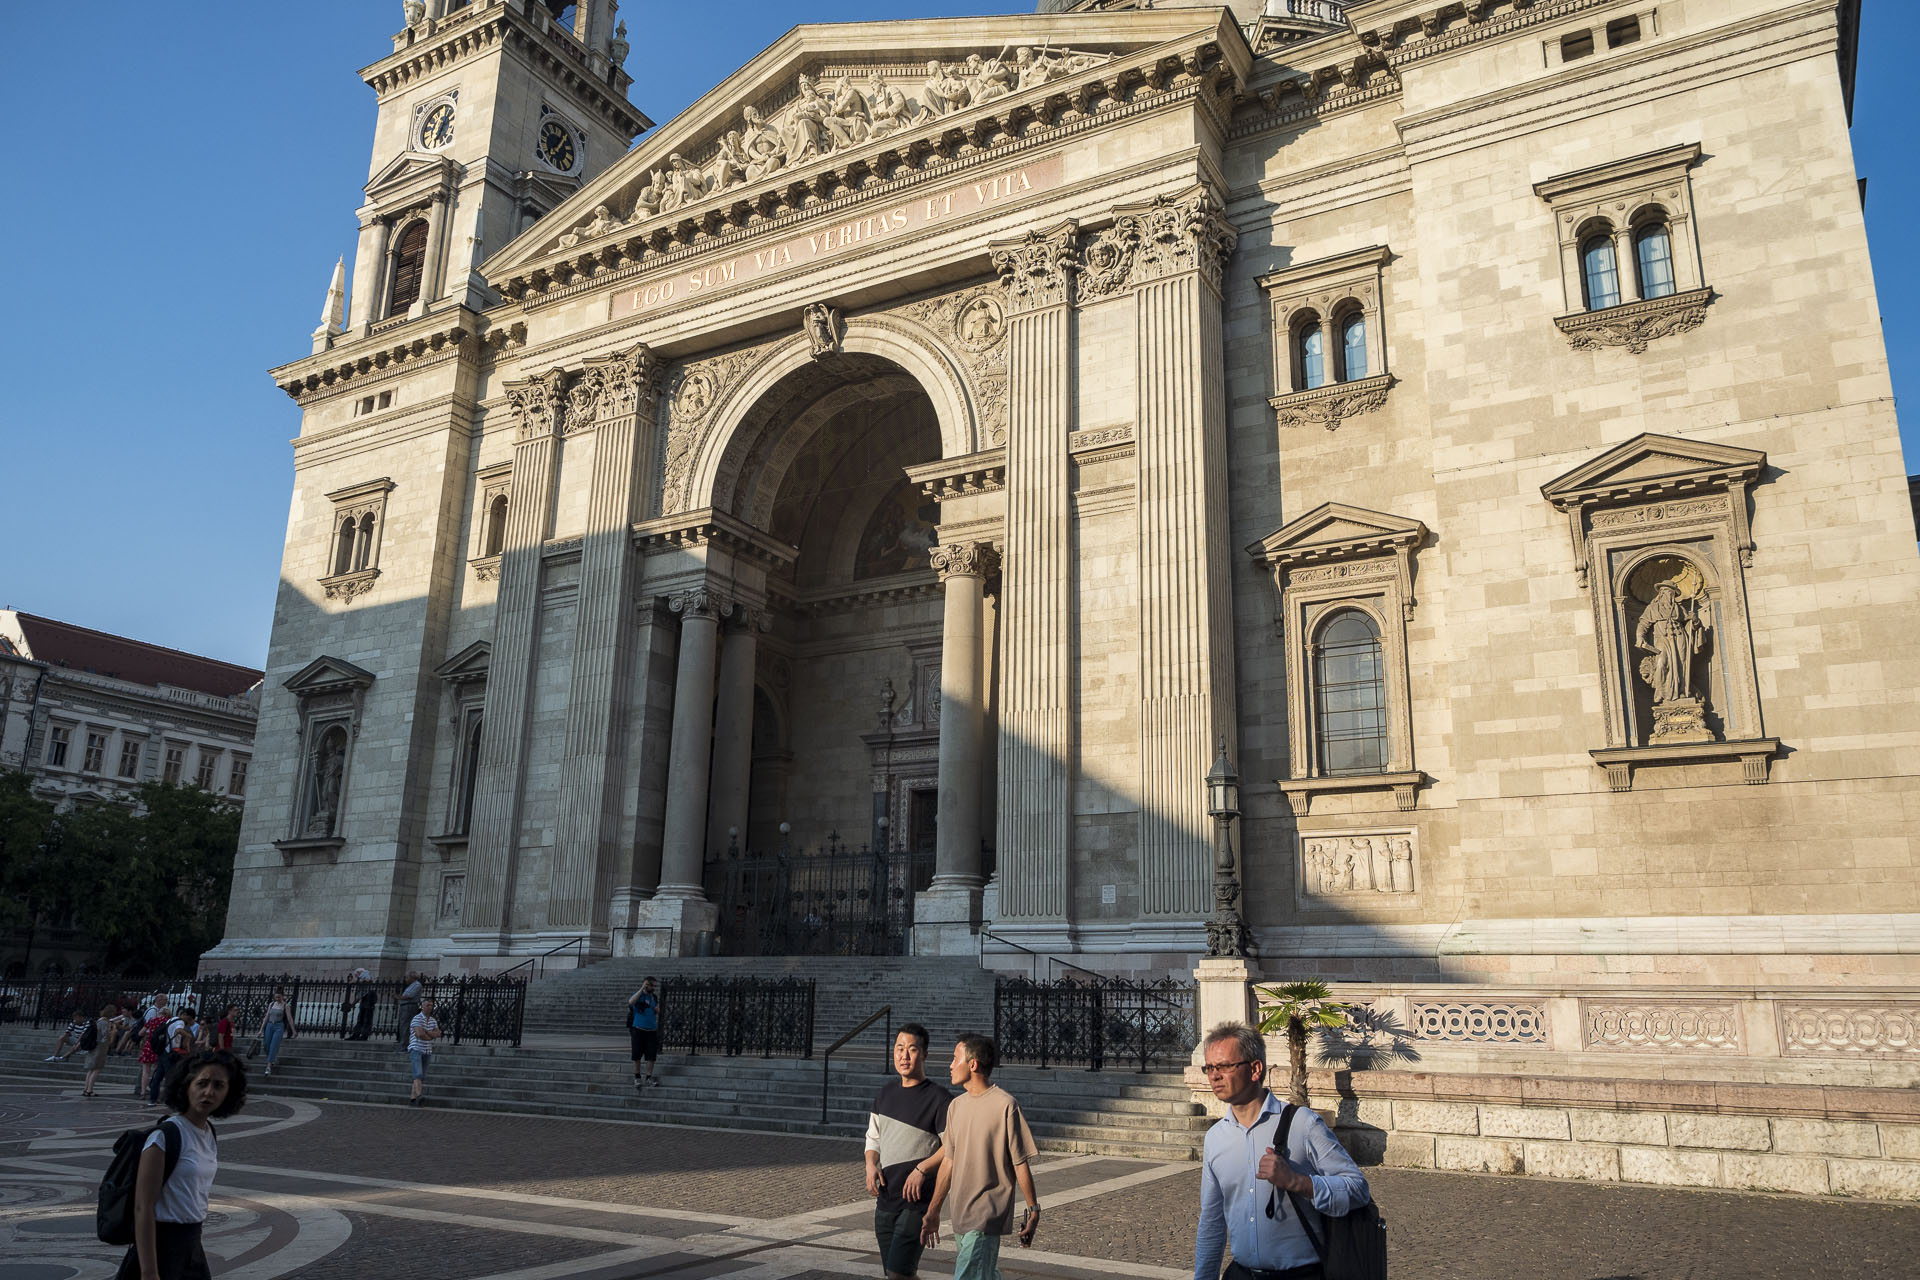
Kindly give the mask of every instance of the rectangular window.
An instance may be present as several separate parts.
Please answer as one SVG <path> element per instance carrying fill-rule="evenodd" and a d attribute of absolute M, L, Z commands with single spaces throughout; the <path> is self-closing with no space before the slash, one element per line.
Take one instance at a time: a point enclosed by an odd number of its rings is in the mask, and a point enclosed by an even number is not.
<path fill-rule="evenodd" d="M 138 739 L 123 739 L 120 752 L 118 775 L 124 779 L 133 779 L 137 774 L 141 756 L 142 744 Z"/>
<path fill-rule="evenodd" d="M 231 764 L 228 791 L 229 796 L 242 797 L 245 793 L 249 763 L 246 758 L 236 757 Z"/>
<path fill-rule="evenodd" d="M 1629 16 L 1611 21 L 1606 28 L 1607 43 L 1609 48 L 1616 48 L 1638 41 L 1642 34 L 1640 20 L 1637 16 Z"/>
<path fill-rule="evenodd" d="M 108 736 L 102 733 L 89 731 L 86 738 L 86 745 L 83 760 L 83 771 L 90 773 L 99 773 L 103 769 Z"/>
<path fill-rule="evenodd" d="M 71 743 L 72 729 L 62 726 L 52 726 L 50 733 L 46 756 L 46 762 L 50 767 L 65 768 Z"/>
<path fill-rule="evenodd" d="M 1561 55 L 1563 61 L 1570 61 L 1590 55 L 1594 52 L 1595 44 L 1592 30 L 1582 30 L 1563 36 L 1561 43 Z"/>
<path fill-rule="evenodd" d="M 168 784 L 179 785 L 183 774 L 185 747 L 169 744 L 165 750 L 163 773 L 163 781 Z"/>
<path fill-rule="evenodd" d="M 195 785 L 203 790 L 212 791 L 220 752 L 203 749 L 199 753 L 195 781 Z"/>

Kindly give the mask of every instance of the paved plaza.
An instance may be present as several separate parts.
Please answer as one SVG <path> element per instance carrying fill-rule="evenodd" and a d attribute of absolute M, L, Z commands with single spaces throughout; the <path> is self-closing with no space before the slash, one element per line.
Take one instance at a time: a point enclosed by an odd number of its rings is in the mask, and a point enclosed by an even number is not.
<path fill-rule="evenodd" d="M 329 1280 L 404 1274 L 414 1280 L 545 1280 L 550 1277 L 760 1280 L 878 1280 L 856 1141 L 282 1099 L 264 1092 L 220 1128 L 222 1162 L 207 1243 L 221 1278 Z M 1369 1175 L 1391 1230 L 1395 1280 L 1521 1276 L 1552 1280 L 1684 1280 L 1908 1276 L 1920 1242 L 1920 1206 L 1379 1170 Z M 0 1280 L 88 1280 L 111 1275 L 119 1252 L 93 1240 L 92 1194 L 114 1134 L 153 1116 L 127 1096 L 90 1099 L 40 1081 L 0 1080 Z M 1007 1252 L 1007 1276 L 1092 1280 L 1185 1280 L 1189 1275 L 1199 1167 L 1102 1156 L 1044 1156 L 1034 1169 L 1048 1215 L 1035 1249 Z M 926 1280 L 949 1280 L 952 1253 L 938 1249 L 921 1268 Z"/>

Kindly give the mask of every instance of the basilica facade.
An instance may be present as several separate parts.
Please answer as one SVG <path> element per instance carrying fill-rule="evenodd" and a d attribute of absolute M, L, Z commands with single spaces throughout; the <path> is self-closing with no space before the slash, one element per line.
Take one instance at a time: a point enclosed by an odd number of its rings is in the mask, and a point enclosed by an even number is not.
<path fill-rule="evenodd" d="M 1851 0 L 1291 0 L 1259 6 L 1047 4 L 1035 15 L 797 27 L 658 130 L 628 102 L 629 36 L 609 1 L 425 0 L 363 75 L 380 106 L 357 252 L 337 273 L 309 354 L 273 372 L 302 410 L 283 569 L 228 933 L 207 966 L 496 968 L 574 940 L 587 958 L 795 944 L 886 899 L 907 923 L 862 938 L 929 955 L 1024 949 L 1107 970 L 1188 970 L 1206 951 L 1218 875 L 1236 876 L 1256 974 L 1340 978 L 1465 1044 L 1793 1054 L 1796 1008 L 1847 1010 L 1848 1052 L 1887 1053 L 1920 985 L 1920 568 L 1848 134 L 1858 5 Z M 796 906 L 737 870 L 869 857 L 867 887 Z M 1242 782 L 1224 865 L 1204 779 L 1224 752 Z M 800 933 L 765 933 L 770 916 L 805 911 Z"/>

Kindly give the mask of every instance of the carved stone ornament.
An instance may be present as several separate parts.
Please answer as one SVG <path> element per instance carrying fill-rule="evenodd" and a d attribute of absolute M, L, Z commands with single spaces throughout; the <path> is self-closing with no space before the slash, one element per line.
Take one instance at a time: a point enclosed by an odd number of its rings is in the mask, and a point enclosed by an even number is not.
<path fill-rule="evenodd" d="M 499 580 L 501 557 L 497 555 L 471 560 L 471 564 L 476 582 L 490 582 Z"/>
<path fill-rule="evenodd" d="M 687 619 L 697 618 L 715 620 L 730 616 L 735 608 L 734 602 L 722 593 L 707 587 L 691 588 L 668 598 L 668 607 L 670 611 Z"/>
<path fill-rule="evenodd" d="M 347 602 L 371 591 L 379 574 L 379 569 L 367 569 L 354 572 L 326 577 L 319 580 L 323 587 L 326 599 Z"/>
<path fill-rule="evenodd" d="M 1704 288 L 1662 298 L 1629 303 L 1601 310 L 1576 313 L 1556 318 L 1555 323 L 1577 351 L 1621 346 L 1633 354 L 1643 354 L 1653 340 L 1693 330 L 1703 323 L 1713 290 Z"/>
<path fill-rule="evenodd" d="M 687 363 L 668 379 L 668 420 L 662 433 L 661 478 L 661 513 L 673 514 L 685 509 L 691 470 L 700 446 L 708 434 L 716 405 L 747 369 L 764 355 L 765 346 L 736 351 Z"/>
<path fill-rule="evenodd" d="M 1348 419 L 1372 412 L 1384 406 L 1394 379 L 1389 373 L 1374 377 L 1346 383 L 1339 383 L 1270 398 L 1270 404 L 1276 411 L 1276 425 L 1282 428 L 1316 425 L 1335 431 Z"/>
<path fill-rule="evenodd" d="M 989 577 L 998 566 L 998 555 L 991 543 L 973 541 L 948 543 L 933 547 L 929 552 L 931 566 L 942 582 L 953 576 Z"/>
<path fill-rule="evenodd" d="M 844 318 L 839 310 L 825 303 L 812 303 L 803 310 L 803 330 L 809 340 L 811 357 L 816 360 L 841 353 L 844 330 Z"/>
<path fill-rule="evenodd" d="M 1180 196 L 1159 196 L 1148 204 L 1120 209 L 1114 225 L 1088 238 L 1082 250 L 1082 264 L 1077 284 L 1081 301 L 1098 300 L 1145 281 L 1196 269 L 1218 290 L 1222 271 L 1237 239 L 1217 198 L 1206 188 L 1196 188 Z"/>
<path fill-rule="evenodd" d="M 654 411 L 658 390 L 660 364 L 648 345 L 642 343 L 622 353 L 587 362 L 581 376 L 582 382 L 591 379 L 595 392 L 595 411 L 602 422 L 632 415 L 649 415 Z"/>
<path fill-rule="evenodd" d="M 1006 356 L 1007 309 L 996 286 L 971 289 L 906 304 L 891 313 L 920 323 L 943 345 L 950 345 L 976 403 L 975 414 L 983 444 L 997 445 L 1005 443 L 1008 417 Z"/>
<path fill-rule="evenodd" d="M 506 383 L 504 388 L 510 407 L 517 420 L 516 442 L 525 442 L 553 434 L 562 411 L 565 376 L 561 370 L 554 369 L 531 378 Z"/>
<path fill-rule="evenodd" d="M 1299 890 L 1302 898 L 1330 899 L 1390 895 L 1410 897 L 1416 893 L 1415 871 L 1418 832 L 1410 828 L 1384 831 L 1302 833 L 1300 840 Z"/>
<path fill-rule="evenodd" d="M 1048 232 L 1030 231 L 1016 241 L 996 243 L 992 248 L 992 263 L 1003 284 L 1009 309 L 1015 312 L 1031 311 L 1070 303 L 1073 299 L 1074 277 L 1080 266 L 1075 247 L 1075 225 L 1068 222 Z"/>

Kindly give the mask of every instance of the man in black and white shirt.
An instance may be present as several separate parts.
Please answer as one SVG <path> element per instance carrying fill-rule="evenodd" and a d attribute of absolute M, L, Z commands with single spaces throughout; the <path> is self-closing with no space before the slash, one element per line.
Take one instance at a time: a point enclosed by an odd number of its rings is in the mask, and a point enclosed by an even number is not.
<path fill-rule="evenodd" d="M 433 1044 L 441 1035 L 440 1029 L 434 1017 L 434 998 L 423 994 L 420 999 L 420 1012 L 413 1017 L 409 1025 L 408 1051 L 412 1073 L 411 1092 L 409 1106 L 424 1106 L 424 1077 L 433 1052 Z"/>
<path fill-rule="evenodd" d="M 920 1235 L 924 1210 L 943 1156 L 941 1137 L 951 1096 L 945 1087 L 925 1080 L 924 1063 L 929 1034 L 919 1024 L 906 1024 L 895 1038 L 892 1057 L 900 1080 L 883 1084 L 872 1107 L 865 1145 L 866 1186 L 876 1198 L 874 1225 L 887 1280 L 908 1280 L 915 1275 L 922 1250 Z"/>

